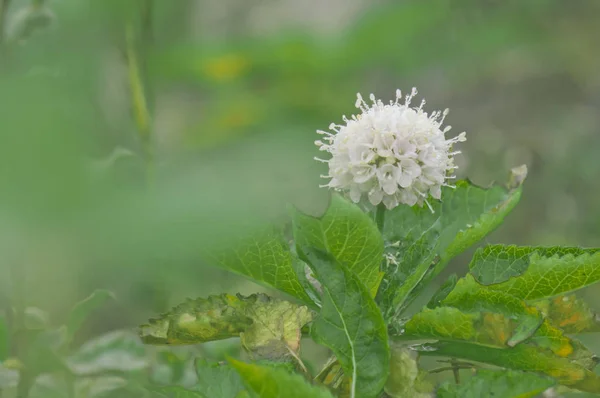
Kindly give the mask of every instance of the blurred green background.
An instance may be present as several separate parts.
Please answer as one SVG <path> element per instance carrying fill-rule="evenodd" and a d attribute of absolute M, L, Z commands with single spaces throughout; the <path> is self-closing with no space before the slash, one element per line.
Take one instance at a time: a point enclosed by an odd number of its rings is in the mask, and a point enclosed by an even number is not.
<path fill-rule="evenodd" d="M 462 146 L 459 175 L 482 185 L 504 181 L 510 168 L 525 163 L 530 168 L 521 203 L 487 242 L 529 245 L 600 245 L 600 208 L 598 179 L 600 175 L 600 2 L 596 0 L 327 0 L 173 0 L 82 0 L 0 0 L 4 4 L 0 66 L 0 297 L 6 305 L 38 306 L 59 323 L 69 307 L 98 287 L 115 291 L 118 300 L 94 318 L 82 338 L 121 327 L 132 327 L 188 296 L 264 291 L 262 287 L 200 262 L 201 251 L 262 223 L 285 218 L 285 204 L 291 202 L 312 213 L 322 211 L 328 193 L 318 187 L 322 167 L 314 161 L 316 132 L 354 112 L 355 93 L 373 93 L 385 100 L 392 99 L 396 89 L 418 88 L 428 110 L 450 108 L 451 135 L 466 131 L 469 140 Z M 149 111 L 150 146 L 141 138 L 132 99 L 130 50 L 135 53 Z M 451 263 L 448 272 L 465 272 L 469 253 Z M 598 298 L 593 289 L 584 295 Z"/>

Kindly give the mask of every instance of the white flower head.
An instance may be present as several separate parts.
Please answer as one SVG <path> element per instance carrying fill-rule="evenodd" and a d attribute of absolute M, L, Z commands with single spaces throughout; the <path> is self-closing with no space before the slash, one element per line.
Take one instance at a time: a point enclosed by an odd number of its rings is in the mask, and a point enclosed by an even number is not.
<path fill-rule="evenodd" d="M 414 87 L 410 94 L 403 99 L 400 89 L 396 91 L 396 100 L 386 104 L 370 95 L 371 105 L 364 101 L 360 94 L 357 94 L 356 107 L 362 112 L 349 118 L 343 117 L 344 125 L 331 124 L 329 128 L 332 132 L 318 131 L 324 138 L 314 143 L 323 151 L 330 152 L 331 158 L 327 160 L 315 158 L 329 164 L 329 174 L 321 177 L 331 179 L 323 187 L 346 191 L 354 202 L 359 202 L 364 195 L 374 206 L 383 203 L 389 210 L 401 204 L 422 206 L 424 202 L 432 210 L 428 198 L 441 199 L 441 186 L 453 186 L 446 182 L 454 177 L 453 173 L 455 169 L 454 156 L 460 152 L 452 149 L 454 143 L 466 141 L 465 132 L 453 138 L 446 140 L 445 135 L 451 127 L 441 128 L 448 111 L 427 113 L 423 110 L 424 99 L 418 107 L 409 107 L 417 91 Z"/>

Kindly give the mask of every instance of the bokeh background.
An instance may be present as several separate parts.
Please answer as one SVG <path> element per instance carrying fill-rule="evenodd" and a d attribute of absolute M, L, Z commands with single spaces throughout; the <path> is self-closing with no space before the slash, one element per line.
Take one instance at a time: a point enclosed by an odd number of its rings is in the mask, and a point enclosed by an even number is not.
<path fill-rule="evenodd" d="M 132 327 L 185 298 L 221 293 L 265 291 L 259 286 L 199 261 L 201 250 L 265 222 L 284 219 L 288 201 L 315 213 L 323 210 L 327 193 L 317 187 L 322 167 L 314 161 L 316 132 L 354 112 L 355 93 L 373 93 L 385 100 L 392 99 L 397 87 L 407 92 L 415 85 L 429 110 L 450 108 L 451 135 L 467 131 L 459 173 L 481 185 L 504 181 L 510 168 L 525 163 L 530 168 L 521 203 L 487 242 L 529 245 L 600 245 L 600 47 L 600 2 L 596 0 L 218 0 L 145 1 L 4 0 L 0 62 L 0 289 L 3 305 L 40 306 L 59 323 L 71 305 L 99 287 L 114 291 L 118 299 L 89 323 L 82 338 L 117 328 Z M 146 130 L 132 101 L 130 50 L 135 50 L 150 113 Z M 447 273 L 466 271 L 470 253 L 451 263 Z M 594 302 L 600 295 L 598 287 L 582 292 Z M 139 136 L 150 131 L 150 143 Z"/>

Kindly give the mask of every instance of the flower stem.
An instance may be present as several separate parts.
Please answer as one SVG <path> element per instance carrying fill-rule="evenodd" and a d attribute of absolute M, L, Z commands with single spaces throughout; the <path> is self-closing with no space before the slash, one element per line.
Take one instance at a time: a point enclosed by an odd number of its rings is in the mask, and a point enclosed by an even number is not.
<path fill-rule="evenodd" d="M 376 224 L 379 230 L 379 231 L 383 233 L 384 224 L 385 220 L 385 213 L 386 209 L 382 202 L 377 206 L 376 210 L 376 214 L 375 217 Z"/>

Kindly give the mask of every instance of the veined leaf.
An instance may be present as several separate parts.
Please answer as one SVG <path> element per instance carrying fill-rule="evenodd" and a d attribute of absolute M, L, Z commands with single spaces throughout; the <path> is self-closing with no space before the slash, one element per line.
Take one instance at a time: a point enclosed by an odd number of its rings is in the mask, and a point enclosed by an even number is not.
<path fill-rule="evenodd" d="M 296 210 L 293 211 L 294 235 L 297 247 L 313 247 L 331 253 L 336 260 L 357 275 L 374 297 L 381 280 L 380 266 L 383 254 L 383 239 L 372 219 L 357 206 L 338 195 L 333 194 L 327 212 L 319 219 Z"/>
<path fill-rule="evenodd" d="M 311 335 L 316 342 L 331 348 L 341 364 L 346 376 L 350 379 L 349 394 L 350 398 L 374 398 L 381 392 L 388 377 L 390 356 L 386 326 L 381 313 L 370 293 L 356 274 L 337 262 L 331 254 L 316 249 L 300 247 L 298 251 L 301 257 L 312 268 L 324 291 L 321 312 L 312 324 Z"/>
<path fill-rule="evenodd" d="M 510 349 L 493 347 L 463 342 L 440 342 L 413 347 L 418 350 L 422 356 L 444 356 L 490 364 L 497 366 L 518 370 L 542 373 L 557 379 L 560 383 L 583 391 L 600 393 L 600 377 L 591 371 L 565 358 L 557 357 L 548 350 L 525 344 L 520 344 Z"/>
<path fill-rule="evenodd" d="M 264 294 L 255 294 L 247 297 L 224 294 L 217 296 L 211 296 L 206 299 L 200 298 L 187 301 L 156 319 L 151 319 L 148 324 L 142 325 L 140 331 L 143 341 L 150 344 L 168 344 L 173 345 L 194 344 L 240 336 L 243 344 L 250 352 L 262 358 L 279 359 L 295 356 L 299 350 L 302 327 L 312 320 L 312 313 L 306 306 L 302 306 L 283 300 L 272 298 Z"/>
<path fill-rule="evenodd" d="M 279 368 L 246 363 L 230 359 L 229 361 L 233 367 L 237 370 L 245 384 L 261 398 L 278 398 L 282 397 L 291 398 L 303 398 L 307 397 L 316 398 L 334 398 L 326 388 L 312 385 L 306 381 L 303 377 L 297 374 L 293 374 Z"/>
<path fill-rule="evenodd" d="M 550 324 L 562 330 L 566 333 L 573 334 L 600 331 L 600 319 L 596 313 L 590 309 L 588 305 L 581 299 L 573 295 L 566 295 L 538 301 L 533 304 L 542 312 Z"/>
<path fill-rule="evenodd" d="M 500 291 L 491 290 L 476 282 L 470 274 L 459 280 L 454 288 L 440 303 L 442 305 L 457 308 L 465 312 L 486 312 L 499 313 L 508 318 L 514 319 L 518 323 L 512 335 L 507 341 L 507 345 L 513 346 L 530 337 L 539 328 L 543 321 L 542 315 L 536 308 L 528 306 L 520 299 Z"/>
<path fill-rule="evenodd" d="M 480 369 L 477 374 L 460 384 L 449 382 L 444 383 L 437 391 L 437 397 L 442 398 L 469 398 L 492 397 L 531 398 L 536 396 L 554 385 L 555 381 L 548 377 L 544 377 L 533 373 L 508 370 L 496 371 Z"/>
<path fill-rule="evenodd" d="M 521 184 L 524 178 L 523 170 L 513 169 L 509 189 L 497 185 L 487 189 L 478 187 L 467 181 L 457 181 L 455 189 L 445 187 L 442 193 L 442 201 L 432 202 L 433 213 L 427 208 L 398 206 L 385 214 L 384 238 L 388 244 L 388 253 L 396 259 L 388 267 L 379 298 L 389 316 L 402 311 L 425 284 L 439 273 L 451 259 L 465 250 L 496 228 L 519 201 L 521 193 Z"/>
<path fill-rule="evenodd" d="M 454 345 L 469 350 L 456 357 L 519 370 L 542 372 L 559 379 L 565 384 L 584 388 L 597 382 L 590 371 L 596 364 L 595 356 L 579 343 L 568 338 L 559 330 L 544 322 L 539 327 L 532 336 L 510 348 L 509 344 L 518 330 L 518 325 L 509 317 L 499 313 L 479 312 L 468 313 L 453 307 L 438 307 L 434 309 L 425 308 L 410 319 L 404 326 L 404 335 L 398 336 L 398 340 L 428 340 L 435 339 L 441 341 L 430 347 L 454 350 Z M 489 359 L 484 355 L 479 356 L 478 350 L 492 354 Z M 443 350 L 437 350 L 435 355 L 446 355 Z"/>
<path fill-rule="evenodd" d="M 490 289 L 502 291 L 524 300 L 537 300 L 567 293 L 590 285 L 600 281 L 600 249 L 587 249 L 563 247 L 526 247 L 495 245 L 490 245 L 476 252 L 470 265 L 471 272 L 479 282 L 488 285 Z"/>
<path fill-rule="evenodd" d="M 202 394 L 203 397 L 218 398 L 238 398 L 246 389 L 238 373 L 234 368 L 227 364 L 209 364 L 202 360 L 196 359 L 195 366 L 198 378 L 198 381 L 194 389 Z"/>
<path fill-rule="evenodd" d="M 295 271 L 293 262 L 294 260 L 288 244 L 281 233 L 273 229 L 258 231 L 250 237 L 237 241 L 226 249 L 222 249 L 209 253 L 210 258 L 219 266 L 250 278 L 255 281 L 285 292 L 307 304 L 312 305 L 314 304 L 305 291 Z"/>

